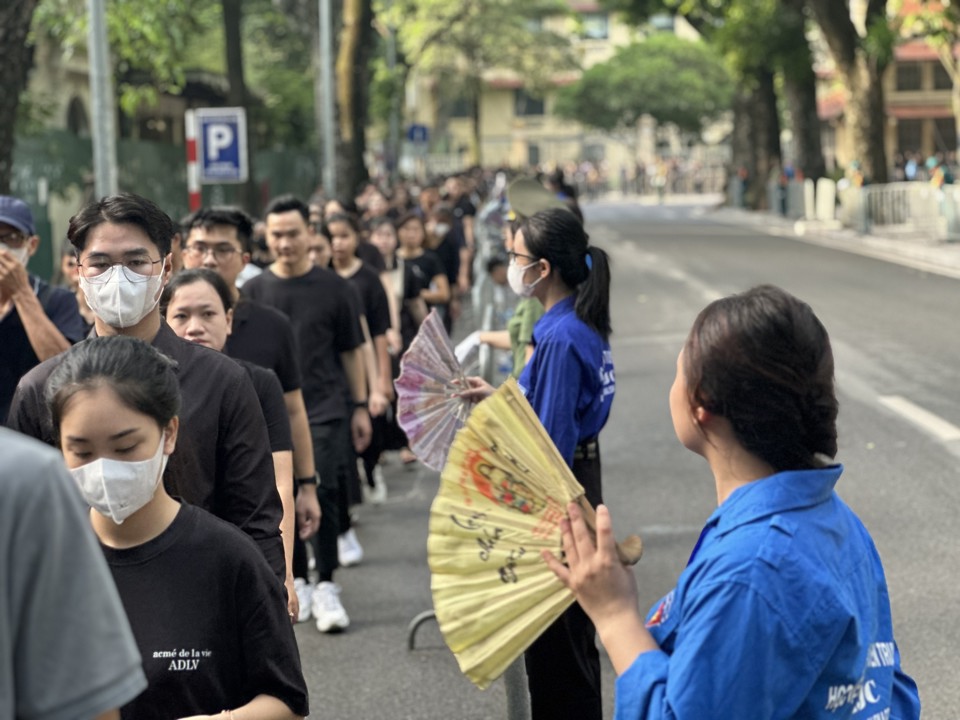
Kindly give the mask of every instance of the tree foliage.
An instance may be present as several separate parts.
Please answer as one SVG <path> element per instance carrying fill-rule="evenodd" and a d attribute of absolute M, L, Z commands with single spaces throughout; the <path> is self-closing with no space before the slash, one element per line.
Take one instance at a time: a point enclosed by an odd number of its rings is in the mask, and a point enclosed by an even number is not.
<path fill-rule="evenodd" d="M 484 73 L 494 69 L 512 70 L 523 79 L 525 89 L 533 95 L 541 95 L 560 72 L 576 68 L 577 64 L 572 52 L 569 37 L 543 28 L 543 19 L 569 15 L 569 5 L 561 0 L 526 0 L 522 3 L 507 0 L 380 0 L 379 13 L 385 23 L 397 29 L 400 51 L 408 66 L 443 79 L 442 85 L 448 92 L 447 100 L 466 96 L 473 106 L 475 159 L 479 163 L 479 117 L 478 104 Z"/>
<path fill-rule="evenodd" d="M 650 115 L 660 123 L 672 124 L 685 131 L 699 132 L 705 122 L 716 118 L 731 107 L 733 83 L 721 57 L 707 44 L 682 40 L 672 35 L 663 34 L 620 48 L 611 59 L 588 69 L 577 82 L 560 90 L 556 107 L 558 114 L 600 129 L 611 131 L 635 126 L 641 115 Z"/>

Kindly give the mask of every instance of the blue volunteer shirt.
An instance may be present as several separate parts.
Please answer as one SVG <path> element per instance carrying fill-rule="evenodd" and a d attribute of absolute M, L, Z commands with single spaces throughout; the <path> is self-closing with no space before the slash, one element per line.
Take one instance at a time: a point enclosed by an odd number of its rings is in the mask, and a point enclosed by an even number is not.
<path fill-rule="evenodd" d="M 614 369 L 609 343 L 577 317 L 575 310 L 575 298 L 571 296 L 554 305 L 537 323 L 533 332 L 534 353 L 517 380 L 520 387 L 566 462 L 572 466 L 575 448 L 580 442 L 595 438 L 606 423 L 612 405 L 615 389 Z"/>
<path fill-rule="evenodd" d="M 641 654 L 616 681 L 616 720 L 668 718 L 697 720 L 781 718 L 883 720 L 915 720 L 921 713 L 916 683 L 901 671 L 899 652 L 894 641 L 888 592 L 880 558 L 865 527 L 833 490 L 843 466 L 779 473 L 737 489 L 711 516 L 675 589 L 651 609 L 646 625 L 662 650 Z"/>

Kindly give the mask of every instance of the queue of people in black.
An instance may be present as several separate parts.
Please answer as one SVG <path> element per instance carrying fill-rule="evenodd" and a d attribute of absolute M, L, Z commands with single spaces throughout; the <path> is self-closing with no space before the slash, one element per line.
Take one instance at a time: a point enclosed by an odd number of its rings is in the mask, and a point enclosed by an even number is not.
<path fill-rule="evenodd" d="M 61 450 L 93 527 L 124 612 L 113 617 L 118 641 L 131 631 L 142 665 L 133 664 L 128 641 L 103 668 L 116 691 L 102 693 L 105 707 L 119 707 L 121 718 L 220 717 L 231 719 L 303 717 L 309 710 L 292 624 L 313 618 L 320 632 L 341 632 L 351 623 L 333 576 L 338 568 L 359 563 L 364 553 L 351 522 L 351 504 L 384 501 L 387 490 L 380 464 L 383 451 L 400 451 L 405 463 L 416 462 L 397 423 L 393 385 L 402 355 L 431 306 L 441 311 L 449 328 L 459 312 L 458 295 L 468 287 L 474 205 L 453 194 L 454 207 L 430 203 L 389 205 L 382 190 L 366 188 L 356 200 L 335 200 L 313 207 L 292 196 L 274 198 L 258 223 L 235 207 L 205 207 L 176 223 L 151 200 L 126 192 L 90 203 L 71 218 L 61 270 L 65 287 L 52 286 L 25 271 L 39 241 L 29 207 L 17 198 L 0 197 L 0 295 L 6 309 L 0 328 L 3 342 L 2 409 L 8 427 Z M 20 447 L 6 433 L 0 439 L 11 453 Z M 257 243 L 260 231 L 270 259 Z"/>

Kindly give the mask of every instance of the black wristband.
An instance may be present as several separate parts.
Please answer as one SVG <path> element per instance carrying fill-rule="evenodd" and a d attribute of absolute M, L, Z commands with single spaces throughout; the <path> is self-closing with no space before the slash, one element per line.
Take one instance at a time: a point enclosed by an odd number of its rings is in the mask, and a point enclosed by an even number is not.
<path fill-rule="evenodd" d="M 318 478 L 317 474 L 313 474 L 315 475 L 303 478 L 296 479 L 297 486 L 306 485 L 318 485 Z"/>
<path fill-rule="evenodd" d="M 364 399 L 366 400 L 358 401 L 354 401 L 353 404 L 354 408 L 368 408 L 368 400 Z"/>

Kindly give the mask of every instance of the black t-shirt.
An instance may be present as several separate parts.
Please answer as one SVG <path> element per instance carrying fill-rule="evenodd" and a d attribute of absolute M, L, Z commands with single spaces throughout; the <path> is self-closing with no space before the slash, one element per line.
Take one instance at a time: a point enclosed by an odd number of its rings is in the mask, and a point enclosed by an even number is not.
<path fill-rule="evenodd" d="M 448 237 L 456 248 L 461 248 L 466 246 L 466 238 L 464 230 L 464 219 L 468 217 L 473 218 L 476 214 L 476 209 L 468 195 L 462 195 L 455 203 L 453 209 L 453 222 Z"/>
<path fill-rule="evenodd" d="M 284 393 L 301 388 L 301 375 L 295 338 L 289 318 L 274 308 L 254 302 L 242 296 L 234 309 L 232 329 L 223 351 L 232 358 L 250 362 L 273 371 L 279 379 Z"/>
<path fill-rule="evenodd" d="M 172 524 L 157 537 L 138 547 L 119 549 L 102 546 L 141 655 L 148 688 L 120 710 L 123 720 L 168 720 L 201 714 L 215 714 L 244 705 L 261 693 L 284 701 L 297 716 L 308 714 L 308 700 L 296 639 L 287 612 L 283 588 L 252 542 L 232 526 L 198 508 L 183 504 Z"/>
<path fill-rule="evenodd" d="M 272 453 L 293 450 L 292 434 L 281 385 L 276 375 L 273 371 L 250 362 L 242 360 L 236 360 L 247 372 L 256 392 L 265 419 Z"/>
<path fill-rule="evenodd" d="M 33 349 L 17 309 L 14 305 L 6 315 L 0 318 L 0 421 L 6 418 L 16 387 L 22 376 L 41 362 Z M 75 296 L 67 289 L 50 285 L 34 275 L 29 275 L 29 280 L 45 314 L 70 343 L 76 343 L 85 336 L 84 325 Z"/>
<path fill-rule="evenodd" d="M 304 275 L 294 278 L 280 278 L 269 269 L 245 283 L 241 292 L 252 299 L 275 308 L 289 317 L 299 346 L 304 398 L 310 423 L 316 424 L 349 418 L 350 409 L 348 403 L 349 391 L 348 382 L 341 363 L 340 354 L 354 349 L 364 343 L 354 289 L 331 270 L 314 267 Z"/>
<path fill-rule="evenodd" d="M 376 247 L 366 241 L 359 241 L 355 254 L 359 258 L 367 265 L 371 267 L 376 273 L 382 273 L 386 270 L 385 262 L 382 255 Z"/>
<path fill-rule="evenodd" d="M 456 286 L 460 269 L 460 258 L 459 249 L 451 236 L 451 232 L 449 232 L 433 250 L 441 262 L 451 287 L 452 288 Z"/>
<path fill-rule="evenodd" d="M 390 326 L 389 306 L 387 296 L 379 276 L 373 269 L 365 265 L 361 265 L 353 275 L 345 278 L 357 291 L 362 310 L 366 318 L 371 338 L 384 335 Z"/>
<path fill-rule="evenodd" d="M 430 250 L 424 250 L 422 254 L 417 257 L 404 259 L 404 263 L 411 268 L 419 286 L 424 289 L 429 288 L 434 278 L 439 275 L 446 275 L 445 268 L 436 253 Z"/>
<path fill-rule="evenodd" d="M 178 337 L 164 321 L 152 342 L 153 347 L 175 360 L 182 401 L 177 447 L 171 459 L 183 481 L 176 487 L 168 487 L 171 492 L 237 526 L 254 539 L 280 579 L 286 576 L 284 553 L 279 530 L 282 517 L 282 504 L 276 488 L 275 475 L 263 413 L 248 375 L 234 360 L 219 352 Z M 48 378 L 64 357 L 60 354 L 40 364 L 24 376 L 15 393 L 7 423 L 10 428 L 56 446 L 50 410 L 44 398 L 44 389 Z"/>

